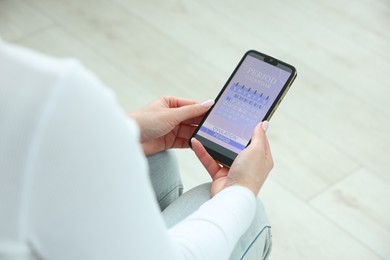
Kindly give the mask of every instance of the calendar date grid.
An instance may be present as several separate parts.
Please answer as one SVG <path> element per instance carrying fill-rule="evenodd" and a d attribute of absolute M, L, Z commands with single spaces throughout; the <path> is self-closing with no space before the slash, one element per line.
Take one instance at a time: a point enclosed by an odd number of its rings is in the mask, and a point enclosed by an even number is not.
<path fill-rule="evenodd" d="M 234 121 L 242 121 L 253 124 L 258 123 L 259 117 L 263 114 L 258 110 L 262 110 L 268 104 L 269 100 L 269 96 L 265 96 L 264 93 L 258 93 L 257 90 L 253 90 L 245 85 L 241 85 L 237 82 L 232 84 L 229 89 L 228 95 L 226 97 L 223 101 L 221 106 L 217 109 L 217 114 L 229 120 Z"/>

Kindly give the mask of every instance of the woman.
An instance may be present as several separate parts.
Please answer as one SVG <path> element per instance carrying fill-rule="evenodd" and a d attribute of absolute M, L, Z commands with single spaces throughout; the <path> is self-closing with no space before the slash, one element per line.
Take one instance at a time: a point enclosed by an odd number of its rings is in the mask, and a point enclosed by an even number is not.
<path fill-rule="evenodd" d="M 113 94 L 91 73 L 74 60 L 59 60 L 22 48 L 0 42 L 0 259 L 228 259 L 252 259 L 267 258 L 270 247 L 269 227 L 262 208 L 256 197 L 273 165 L 272 158 L 265 132 L 268 126 L 267 122 L 260 123 L 254 131 L 251 145 L 238 156 L 230 170 L 221 166 L 212 159 L 197 140 L 191 140 L 194 151 L 213 179 L 211 185 L 202 185 L 181 196 L 181 185 L 171 154 L 165 151 L 171 148 L 187 148 L 189 138 L 204 114 L 213 105 L 212 100 L 200 104 L 191 100 L 172 97 L 162 97 L 127 117 L 117 103 Z M 150 169 L 152 187 L 148 174 L 148 162 Z"/>

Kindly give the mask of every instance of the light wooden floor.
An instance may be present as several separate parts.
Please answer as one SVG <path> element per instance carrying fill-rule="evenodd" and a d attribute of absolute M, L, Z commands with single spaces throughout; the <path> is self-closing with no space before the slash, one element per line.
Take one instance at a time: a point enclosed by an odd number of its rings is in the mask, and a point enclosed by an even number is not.
<path fill-rule="evenodd" d="M 389 0 L 269 1 L 207 1 L 171 0 L 161 1 L 111 0 L 62 0 L 0 0 L 0 34 L 3 39 L 39 50 L 57 56 L 79 58 L 118 94 L 119 100 L 125 109 L 133 110 L 160 95 L 172 95 L 188 97 L 201 101 L 214 98 L 245 51 L 252 48 L 280 58 L 296 66 L 298 70 L 298 78 L 272 120 L 269 134 L 276 165 L 261 194 L 273 227 L 273 259 L 390 259 L 390 16 L 390 4 Z M 207 175 L 191 151 L 178 151 L 186 189 L 208 180 Z"/>

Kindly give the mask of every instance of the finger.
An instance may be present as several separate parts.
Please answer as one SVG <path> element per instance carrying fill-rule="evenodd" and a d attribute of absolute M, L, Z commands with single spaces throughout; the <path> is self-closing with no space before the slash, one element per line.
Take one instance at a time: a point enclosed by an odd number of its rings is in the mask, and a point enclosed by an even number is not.
<path fill-rule="evenodd" d="M 180 125 L 177 132 L 176 133 L 176 137 L 180 138 L 184 138 L 188 141 L 193 134 L 197 127 L 198 126 L 190 125 Z"/>
<path fill-rule="evenodd" d="M 265 150 L 266 154 L 267 154 L 271 155 L 271 151 L 267 135 L 265 135 L 265 141 L 264 139 L 265 146 Z"/>
<path fill-rule="evenodd" d="M 205 102 L 202 104 L 194 104 L 180 107 L 176 109 L 172 110 L 171 109 L 172 113 L 175 113 L 175 118 L 181 122 L 193 119 L 203 115 L 208 111 L 213 104 L 213 100 L 208 100 L 210 101 Z"/>
<path fill-rule="evenodd" d="M 192 148 L 200 161 L 212 178 L 213 179 L 218 171 L 221 169 L 221 166 L 211 157 L 203 146 L 199 141 L 192 137 L 191 141 L 192 145 Z"/>
<path fill-rule="evenodd" d="M 202 120 L 204 117 L 204 115 L 199 116 L 194 118 L 191 118 L 182 122 L 182 124 L 188 124 L 195 125 L 199 125 Z"/>
<path fill-rule="evenodd" d="M 264 130 L 264 136 L 265 150 L 266 154 L 270 154 L 271 156 L 271 152 L 269 143 L 268 138 L 266 134 L 267 131 L 269 126 L 269 122 L 267 121 L 263 121 L 261 124 L 261 125 Z"/>
<path fill-rule="evenodd" d="M 265 141 L 266 137 L 265 135 L 265 131 L 263 127 L 263 123 L 259 123 L 255 128 L 253 132 L 253 133 L 250 146 L 254 146 L 265 147 Z"/>
<path fill-rule="evenodd" d="M 266 134 L 265 137 L 265 153 L 266 157 L 270 158 L 269 159 L 270 165 L 271 163 L 271 168 L 272 168 L 274 163 L 273 160 L 272 154 L 269 142 Z"/>
<path fill-rule="evenodd" d="M 165 96 L 167 97 L 163 97 L 166 102 L 167 102 L 168 106 L 168 107 L 172 108 L 176 108 L 184 106 L 186 106 L 195 104 L 199 103 L 197 101 L 189 99 L 177 97 L 169 96 Z"/>
<path fill-rule="evenodd" d="M 273 160 L 269 143 L 268 139 L 266 135 L 266 131 L 268 128 L 269 122 L 265 121 L 256 126 L 252 139 L 255 147 L 256 147 L 262 151 L 268 160 L 272 169 L 273 164 Z"/>
<path fill-rule="evenodd" d="M 189 148 L 189 144 L 188 143 L 189 139 L 187 138 L 175 138 L 175 140 L 174 140 L 171 148 L 177 148 L 182 149 Z"/>

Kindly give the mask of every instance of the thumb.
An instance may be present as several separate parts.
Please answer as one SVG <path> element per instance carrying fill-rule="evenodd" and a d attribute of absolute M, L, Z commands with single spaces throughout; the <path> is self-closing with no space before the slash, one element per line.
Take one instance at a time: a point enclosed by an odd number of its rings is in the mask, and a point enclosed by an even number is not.
<path fill-rule="evenodd" d="M 268 121 L 263 121 L 256 126 L 253 132 L 252 141 L 251 139 L 251 144 L 256 145 L 263 145 L 265 142 L 266 136 L 265 138 L 265 133 L 267 130 L 269 125 Z"/>
<path fill-rule="evenodd" d="M 202 115 L 208 111 L 214 104 L 214 100 L 208 100 L 200 104 L 199 103 L 195 104 L 188 105 L 180 107 L 174 110 L 176 114 L 176 118 L 181 122 L 194 118 L 196 118 Z"/>

